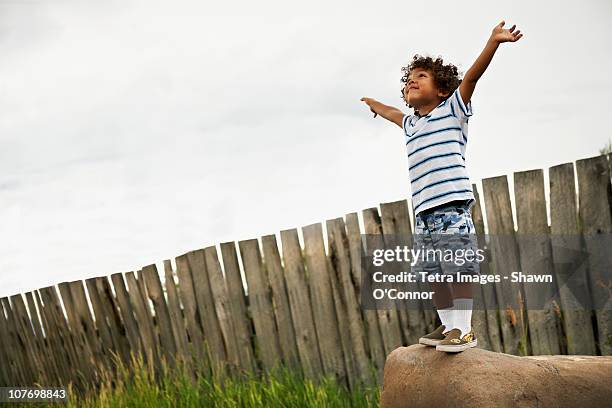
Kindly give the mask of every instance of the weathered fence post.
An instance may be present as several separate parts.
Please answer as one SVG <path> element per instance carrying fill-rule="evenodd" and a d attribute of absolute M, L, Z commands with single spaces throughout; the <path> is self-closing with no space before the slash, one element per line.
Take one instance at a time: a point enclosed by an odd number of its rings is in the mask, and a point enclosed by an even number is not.
<path fill-rule="evenodd" d="M 554 276 L 547 218 L 546 205 L 544 190 L 544 178 L 542 169 L 514 173 L 516 207 L 517 211 L 518 231 L 517 235 L 521 262 L 521 272 L 534 276 Z M 525 282 L 523 286 L 525 294 L 527 315 L 529 320 L 529 331 L 533 353 L 537 355 L 552 355 L 561 353 L 561 347 L 559 339 L 560 329 L 560 321 L 557 315 L 558 305 L 556 295 L 556 279 L 552 279 L 552 283 L 533 283 Z"/>
<path fill-rule="evenodd" d="M 340 382 L 347 382 L 341 343 L 332 292 L 322 233 L 322 224 L 316 223 L 302 228 L 304 239 L 304 254 L 312 304 L 313 315 L 315 316 L 315 324 L 324 372 L 335 375 Z"/>
<path fill-rule="evenodd" d="M 501 283 L 495 284 L 500 313 L 504 350 L 508 354 L 519 354 L 519 345 L 523 347 L 522 352 L 528 354 L 529 348 L 526 330 L 523 324 L 523 316 L 522 303 L 523 297 L 521 285 L 513 285 L 507 280 L 502 278 L 510 276 L 510 272 L 520 270 L 519 250 L 515 240 L 515 234 L 507 178 L 506 176 L 500 176 L 482 180 L 484 193 L 488 228 L 493 259 L 492 267 L 495 274 L 502 276 Z"/>
<path fill-rule="evenodd" d="M 385 309 L 377 310 L 378 319 L 385 353 L 385 357 L 396 348 L 402 346 L 402 337 L 398 312 L 395 308 L 390 309 Z M 365 233 L 369 235 L 382 235 L 382 230 L 381 221 L 376 208 L 370 208 L 363 211 Z"/>
<path fill-rule="evenodd" d="M 588 261 L 591 293 L 597 321 L 599 349 L 602 355 L 612 355 L 612 298 L 611 294 L 612 280 L 612 255 L 611 246 L 612 222 L 610 208 L 610 198 L 611 193 L 609 166 L 606 156 L 599 156 L 593 158 L 578 160 L 576 164 L 578 176 L 579 204 L 579 211 L 586 251 L 588 252 Z"/>
<path fill-rule="evenodd" d="M 234 242 L 221 243 L 221 249 L 224 266 L 225 276 L 229 297 L 231 314 L 234 324 L 238 351 L 242 369 L 249 371 L 255 371 L 257 367 L 253 352 L 252 338 L 253 334 L 252 324 L 247 312 L 246 298 L 242 280 L 236 251 L 236 247 Z"/>
<path fill-rule="evenodd" d="M 367 342 L 365 329 L 360 310 L 359 301 L 351 273 L 351 260 L 348 240 L 343 218 L 332 219 L 326 222 L 328 237 L 328 255 L 331 263 L 330 268 L 334 272 L 338 286 L 338 295 L 344 314 L 339 318 L 345 321 L 346 331 L 340 334 L 346 339 L 342 343 L 347 343 L 348 349 L 344 349 L 345 361 L 348 367 L 347 358 L 355 362 L 355 374 L 362 384 L 372 384 L 373 380 L 370 369 L 370 364 L 367 354 Z"/>
<path fill-rule="evenodd" d="M 572 163 L 567 163 L 549 168 L 551 212 L 551 241 L 555 271 L 560 284 L 559 292 L 566 337 L 568 354 L 585 355 L 595 355 L 596 351 L 594 333 L 591 321 L 591 305 L 587 273 L 587 260 L 582 247 L 582 242 L 578 222 L 578 215 L 576 207 L 576 195 L 574 175 L 574 167 Z"/>
<path fill-rule="evenodd" d="M 503 350 L 499 318 L 499 307 L 493 283 L 478 284 L 479 288 L 476 291 L 480 290 L 483 302 L 483 314 L 476 310 L 473 311 L 474 315 L 473 321 L 475 326 L 475 330 L 479 330 L 485 334 L 485 339 L 483 347 L 492 351 L 499 352 Z M 477 187 L 474 183 L 472 186 L 476 202 L 472 208 L 472 216 L 477 236 L 478 248 L 484 252 L 484 261 L 479 264 L 481 275 L 490 275 L 491 252 L 487 245 L 480 198 Z M 479 319 L 483 320 L 483 326 L 478 321 Z"/>
<path fill-rule="evenodd" d="M 291 309 L 285 282 L 285 273 L 282 266 L 275 235 L 267 235 L 262 237 L 262 248 L 268 277 L 272 293 L 274 314 L 276 319 L 279 336 L 279 343 L 284 362 L 290 367 L 299 369 L 299 358 L 291 314 Z"/>
<path fill-rule="evenodd" d="M 283 258 L 285 265 L 285 276 L 292 317 L 300 361 L 305 377 L 313 380 L 319 377 L 323 372 L 319 347 L 310 296 L 301 249 L 296 229 L 281 231 L 281 239 Z"/>
<path fill-rule="evenodd" d="M 272 303 L 269 283 L 263 268 L 261 256 L 257 239 L 252 239 L 239 242 L 239 247 L 248 287 L 249 310 L 251 310 L 256 336 L 256 345 L 257 355 L 266 371 L 271 370 L 282 358 L 277 330 Z"/>

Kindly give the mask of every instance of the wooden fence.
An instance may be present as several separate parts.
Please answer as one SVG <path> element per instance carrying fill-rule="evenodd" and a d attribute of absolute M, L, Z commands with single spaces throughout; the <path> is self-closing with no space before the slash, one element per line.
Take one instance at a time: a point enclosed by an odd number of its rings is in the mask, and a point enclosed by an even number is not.
<path fill-rule="evenodd" d="M 301 371 L 305 377 L 315 379 L 331 374 L 350 389 L 357 384 L 380 383 L 386 356 L 396 347 L 416 343 L 420 336 L 436 327 L 435 310 L 363 310 L 360 306 L 360 264 L 363 247 L 362 234 L 408 234 L 412 231 L 408 202 L 401 200 L 362 210 L 363 232 L 356 212 L 325 222 L 326 248 L 322 223 L 302 227 L 303 247 L 296 229 L 280 231 L 280 246 L 276 235 L 196 249 L 175 258 L 175 269 L 170 260 L 164 260 L 164 286 L 154 263 L 140 270 L 60 284 L 0 299 L 0 386 L 66 385 L 69 381 L 84 389 L 115 368 L 115 358 L 129 364 L 131 355 L 139 356 L 157 372 L 164 362 L 174 367 L 178 361 L 222 372 L 256 371 L 266 373 L 278 362 Z M 505 274 L 540 262 L 542 273 L 551 272 L 561 276 L 575 272 L 561 266 L 571 253 L 556 250 L 555 239 L 564 239 L 563 247 L 589 250 L 588 268 L 572 278 L 582 280 L 584 293 L 610 300 L 610 249 L 601 246 L 601 234 L 612 234 L 610 168 L 609 157 L 601 156 L 550 167 L 550 226 L 547 219 L 543 169 L 514 173 L 514 189 L 518 230 L 514 224 L 507 176 L 483 179 L 488 234 L 543 234 L 545 241 L 536 246 L 524 246 L 513 240 L 485 242 L 483 213 L 476 186 L 477 205 L 472 209 L 480 244 L 489 252 L 488 261 L 481 265 L 482 273 Z M 548 303 L 543 310 L 520 309 L 512 305 L 530 303 L 530 290 L 515 292 L 503 281 L 497 285 L 478 285 L 476 296 L 489 306 L 486 310 L 474 310 L 473 321 L 481 348 L 514 354 L 612 354 L 612 321 L 610 308 L 593 310 L 576 306 L 576 294 L 560 289 L 559 303 Z M 577 170 L 577 193 L 573 170 Z"/>

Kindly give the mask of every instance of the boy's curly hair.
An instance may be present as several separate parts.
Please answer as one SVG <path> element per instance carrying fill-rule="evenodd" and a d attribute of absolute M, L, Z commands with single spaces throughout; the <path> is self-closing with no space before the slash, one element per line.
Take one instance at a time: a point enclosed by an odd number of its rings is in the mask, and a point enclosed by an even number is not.
<path fill-rule="evenodd" d="M 417 68 L 425 69 L 432 72 L 434 82 L 437 88 L 449 96 L 459 87 L 461 80 L 459 77 L 459 72 L 456 66 L 450 63 L 445 65 L 443 59 L 439 56 L 435 60 L 431 57 L 426 57 L 416 54 L 409 65 L 401 68 L 403 74 L 401 81 L 403 84 L 401 91 L 403 99 L 407 106 L 410 106 L 404 97 L 403 89 L 404 89 L 407 83 L 410 72 Z"/>

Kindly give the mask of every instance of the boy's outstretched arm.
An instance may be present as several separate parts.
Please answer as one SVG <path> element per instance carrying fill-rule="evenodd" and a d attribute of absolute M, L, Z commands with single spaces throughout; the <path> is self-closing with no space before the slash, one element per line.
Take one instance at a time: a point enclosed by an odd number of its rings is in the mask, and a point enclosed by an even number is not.
<path fill-rule="evenodd" d="M 402 111 L 394 107 L 386 105 L 372 98 L 362 97 L 360 100 L 364 102 L 369 106 L 371 111 L 374 112 L 374 116 L 379 115 L 388 120 L 396 124 L 400 127 L 402 127 L 402 121 L 404 114 Z"/>
<path fill-rule="evenodd" d="M 504 42 L 517 42 L 523 35 L 519 30 L 515 30 L 517 25 L 513 25 L 510 29 L 503 29 L 505 22 L 501 21 L 493 30 L 491 35 L 484 49 L 476 60 L 466 73 L 460 85 L 460 93 L 464 103 L 466 104 L 470 101 L 477 82 L 485 71 L 492 59 L 499 45 Z"/>

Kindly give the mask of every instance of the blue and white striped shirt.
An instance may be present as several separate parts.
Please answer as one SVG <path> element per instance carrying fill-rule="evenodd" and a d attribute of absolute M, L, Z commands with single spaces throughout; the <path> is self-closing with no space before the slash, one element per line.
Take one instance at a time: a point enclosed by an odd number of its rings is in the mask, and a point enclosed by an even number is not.
<path fill-rule="evenodd" d="M 455 200 L 468 200 L 471 207 L 475 201 L 466 167 L 465 156 L 468 132 L 468 121 L 472 113 L 471 102 L 465 105 L 457 88 L 450 97 L 433 109 L 428 115 L 421 117 L 410 115 L 404 115 L 402 123 L 405 136 L 412 196 L 412 203 L 415 216 L 422 211 Z"/>

